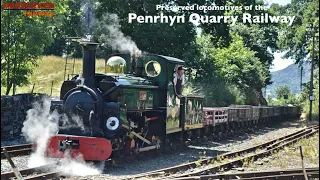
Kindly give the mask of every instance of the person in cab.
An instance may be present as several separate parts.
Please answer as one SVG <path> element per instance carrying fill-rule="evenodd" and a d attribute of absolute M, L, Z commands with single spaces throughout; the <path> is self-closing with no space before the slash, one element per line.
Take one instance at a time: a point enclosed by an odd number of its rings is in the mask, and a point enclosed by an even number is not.
<path fill-rule="evenodd" d="M 185 77 L 184 73 L 185 69 L 183 66 L 179 66 L 177 69 L 176 74 L 175 72 L 173 81 L 174 85 L 174 88 L 177 96 L 180 98 L 183 96 L 182 94 L 184 83 L 185 85 Z"/>

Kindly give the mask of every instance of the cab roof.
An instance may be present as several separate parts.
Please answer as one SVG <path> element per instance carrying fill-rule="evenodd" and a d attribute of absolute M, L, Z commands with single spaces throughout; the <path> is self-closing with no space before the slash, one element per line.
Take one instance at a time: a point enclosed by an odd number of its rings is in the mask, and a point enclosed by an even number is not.
<path fill-rule="evenodd" d="M 180 59 L 168 56 L 161 55 L 148 53 L 144 53 L 141 55 L 150 56 L 156 56 L 164 59 L 173 63 L 178 63 L 176 64 L 181 63 L 179 64 L 184 63 L 185 63 L 185 61 Z M 112 56 L 121 55 L 130 55 L 127 53 L 116 53 L 114 54 L 110 54 L 112 55 L 108 56 L 108 58 Z"/>
<path fill-rule="evenodd" d="M 155 55 L 161 57 L 165 59 L 174 63 L 184 63 L 186 62 L 182 60 L 177 58 L 167 56 L 161 55 Z"/>

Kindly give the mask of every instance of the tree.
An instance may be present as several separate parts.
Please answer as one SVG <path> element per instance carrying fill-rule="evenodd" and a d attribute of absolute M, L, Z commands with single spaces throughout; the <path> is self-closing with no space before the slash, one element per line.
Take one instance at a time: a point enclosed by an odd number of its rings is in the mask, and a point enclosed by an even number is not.
<path fill-rule="evenodd" d="M 208 93 L 216 94 L 218 99 L 223 99 L 228 102 L 235 103 L 235 98 L 228 99 L 226 96 L 233 97 L 242 97 L 243 102 L 246 103 L 256 105 L 261 104 L 265 104 L 264 100 L 260 98 L 259 92 L 265 81 L 265 74 L 269 72 L 262 64 L 256 56 L 255 58 L 255 52 L 244 46 L 243 38 L 234 33 L 235 34 L 231 34 L 231 41 L 228 47 L 213 48 L 211 40 L 211 35 L 203 34 L 196 40 L 199 54 L 197 58 L 199 60 L 192 64 L 195 69 L 197 69 L 195 77 L 197 81 L 203 83 L 202 87 L 208 87 Z"/>
<path fill-rule="evenodd" d="M 54 40 L 52 44 L 48 46 L 44 49 L 44 54 L 47 55 L 51 55 L 62 56 L 64 52 L 68 51 L 68 53 L 72 53 L 73 57 L 78 57 L 76 58 L 82 57 L 82 54 L 81 49 L 77 44 L 73 43 L 70 44 L 69 47 L 66 47 L 67 37 L 84 37 L 85 34 L 83 26 L 81 22 L 81 4 L 79 1 L 71 0 L 67 0 L 66 3 L 67 7 L 64 13 L 59 17 L 59 21 L 56 22 L 52 33 L 52 37 Z"/>
<path fill-rule="evenodd" d="M 158 0 L 154 1 L 148 0 L 149 1 L 141 0 L 111 0 L 107 1 L 101 1 L 98 6 L 96 11 L 97 21 L 98 21 L 96 29 L 94 33 L 95 39 L 104 44 L 106 37 L 110 36 L 110 31 L 105 31 L 107 26 L 114 25 L 119 27 L 119 31 L 123 33 L 122 37 L 129 38 L 138 46 L 136 47 L 145 52 L 157 54 L 163 54 L 183 59 L 189 63 L 195 60 L 195 42 L 196 30 L 192 23 L 176 23 L 171 26 L 164 23 L 136 23 L 138 22 L 128 23 L 128 13 L 135 13 L 138 15 L 158 15 L 160 12 L 155 9 L 156 5 L 165 3 L 167 1 L 162 1 Z M 175 12 L 163 10 L 161 13 L 168 15 L 180 15 L 185 12 Z M 116 52 L 120 49 L 112 49 L 110 42 L 105 50 L 105 55 L 111 52 Z M 105 19 L 108 16 L 116 14 L 118 20 L 106 22 Z M 109 24 L 113 22 L 120 22 L 117 24 Z"/>
<path fill-rule="evenodd" d="M 1 85 L 7 88 L 6 93 L 8 95 L 13 85 L 13 95 L 15 92 L 15 85 L 20 86 L 28 83 L 28 77 L 32 72 L 33 68 L 37 65 L 38 58 L 42 55 L 44 47 L 50 44 L 52 41 L 51 33 L 54 26 L 55 18 L 51 19 L 48 17 L 32 17 L 24 16 L 21 11 L 9 11 L 3 10 L 1 16 L 1 79 Z M 61 13 L 63 13 L 64 4 L 59 1 L 52 1 L 55 5 L 55 16 L 57 16 Z"/>
<path fill-rule="evenodd" d="M 268 13 L 270 17 L 277 14 L 272 8 L 267 10 L 258 10 L 254 9 L 250 10 L 246 10 L 243 7 L 241 11 L 234 11 L 228 12 L 228 15 L 240 16 L 239 17 L 238 23 L 230 28 L 230 32 L 237 34 L 243 38 L 244 46 L 255 52 L 255 55 L 261 63 L 265 70 L 263 74 L 265 78 L 260 88 L 256 88 L 259 92 L 264 87 L 271 84 L 271 75 L 269 71 L 270 68 L 274 59 L 273 54 L 278 48 L 277 42 L 278 36 L 278 24 L 267 23 L 253 24 L 248 23 L 244 24 L 245 23 L 241 23 L 242 13 L 248 13 L 254 16 L 259 16 L 263 13 Z M 267 5 L 261 0 L 251 0 L 247 1 L 241 0 L 230 2 L 233 6 L 243 6 L 241 7 L 252 5 L 253 7 L 257 5 L 263 6 Z"/>
<path fill-rule="evenodd" d="M 269 106 L 273 105 L 273 101 L 272 96 L 268 95 L 267 97 L 267 101 Z"/>
<path fill-rule="evenodd" d="M 252 51 L 259 62 L 259 70 L 261 81 L 257 84 L 253 84 L 252 89 L 247 89 L 245 98 L 253 99 L 258 98 L 261 104 L 265 104 L 267 103 L 262 94 L 262 89 L 267 86 L 271 84 L 271 75 L 269 70 L 271 66 L 274 59 L 273 54 L 278 48 L 277 42 L 279 25 L 278 24 L 266 23 L 255 24 L 245 23 L 236 23 L 236 25 L 230 27 L 230 34 L 235 34 L 239 35 L 242 39 L 244 46 Z M 276 14 L 272 9 L 264 10 L 257 10 L 255 9 L 246 11 L 244 7 L 241 11 L 230 11 L 225 13 L 225 15 L 230 15 L 237 16 L 240 18 L 237 22 L 241 22 L 242 14 L 245 13 L 249 13 L 253 16 L 259 16 L 263 13 L 267 13 L 271 16 Z M 258 1 L 254 0 L 245 1 L 241 0 L 233 1 L 227 3 L 233 6 L 242 6 L 242 7 L 250 5 L 254 6 L 259 5 L 263 6 L 266 4 L 261 0 Z"/>
<path fill-rule="evenodd" d="M 290 92 L 290 87 L 288 86 L 281 86 L 277 88 L 276 91 L 276 98 L 279 100 L 284 99 L 285 94 L 287 96 L 289 96 Z"/>
<path fill-rule="evenodd" d="M 318 120 L 319 118 L 319 68 L 318 66 L 315 70 L 314 77 L 314 89 L 313 94 L 315 98 L 315 101 L 313 101 L 312 114 L 312 119 L 314 120 Z M 300 93 L 300 97 L 299 102 L 302 104 L 304 112 L 306 112 L 308 117 L 310 107 L 309 94 L 309 92 L 310 82 L 304 84 L 304 88 L 302 92 Z"/>
<path fill-rule="evenodd" d="M 306 1 L 302 0 L 293 0 L 289 5 L 283 6 L 281 11 L 281 15 L 292 15 L 296 17 L 292 26 L 281 26 L 279 34 L 279 39 L 278 43 L 281 49 L 285 53 L 284 58 L 290 58 L 294 59 L 297 63 L 301 63 L 310 53 L 312 49 L 312 43 L 310 40 L 310 33 L 307 27 L 311 25 L 315 26 L 319 26 L 319 1 L 317 0 Z M 319 58 L 319 48 L 318 43 L 315 43 L 316 54 L 314 55 Z M 314 61 L 318 61 L 318 58 L 315 58 Z"/>
<path fill-rule="evenodd" d="M 312 36 L 314 35 L 310 27 L 310 26 L 317 27 L 316 29 L 319 30 L 319 0 L 311 0 L 307 1 L 299 0 L 293 0 L 290 4 L 280 7 L 276 7 L 283 10 L 279 11 L 281 15 L 292 15 L 296 16 L 294 23 L 291 27 L 281 26 L 279 33 L 279 39 L 278 43 L 281 49 L 285 53 L 284 57 L 294 59 L 296 63 L 301 65 L 307 58 L 315 65 L 316 70 L 319 66 L 319 44 L 316 42 L 314 48 L 312 45 Z M 306 112 L 309 112 L 309 92 L 307 92 L 310 86 L 310 82 L 308 82 L 305 87 L 305 91 L 301 93 L 299 98 L 303 105 Z M 316 100 L 314 109 L 311 111 L 315 112 L 312 117 L 316 116 L 319 117 L 319 108 L 318 100 Z M 319 96 L 316 92 L 319 92 L 319 86 L 315 80 L 314 84 L 315 90 L 315 96 Z M 314 59 L 311 59 L 313 47 L 315 54 Z M 316 72 L 314 78 L 317 78 Z"/>

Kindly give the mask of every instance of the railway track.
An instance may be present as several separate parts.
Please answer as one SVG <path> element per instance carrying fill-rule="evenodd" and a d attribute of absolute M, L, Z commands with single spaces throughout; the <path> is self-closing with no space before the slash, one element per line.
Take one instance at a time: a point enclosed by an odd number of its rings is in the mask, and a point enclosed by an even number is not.
<path fill-rule="evenodd" d="M 284 170 L 266 171 L 245 172 L 239 173 L 234 173 L 222 174 L 212 175 L 196 176 L 190 177 L 176 178 L 176 180 L 200 180 L 219 179 L 244 179 L 242 180 L 250 179 L 254 180 L 263 179 L 280 179 L 285 180 L 283 179 L 293 180 L 297 180 L 304 179 L 303 169 L 282 169 Z M 308 178 L 319 178 L 319 167 L 315 167 L 313 168 L 305 168 Z"/>
<path fill-rule="evenodd" d="M 9 154 L 11 158 L 12 157 L 21 156 L 30 155 L 33 150 L 33 145 L 31 144 L 22 144 L 24 145 L 7 146 L 1 147 L 1 159 L 6 159 L 5 154 L 4 156 L 3 148 L 5 148 Z"/>
<path fill-rule="evenodd" d="M 150 172 L 140 174 L 133 176 L 129 179 L 141 178 L 143 177 L 164 178 L 173 178 L 168 174 L 175 174 L 178 172 L 186 171 L 192 169 L 194 169 L 201 166 L 210 165 L 213 161 L 217 161 L 218 157 L 220 159 L 234 158 L 233 157 L 256 152 L 257 149 L 267 149 L 272 150 L 277 147 L 282 145 L 286 142 L 292 140 L 296 140 L 296 138 L 309 136 L 315 132 L 315 130 L 319 128 L 318 126 L 311 126 L 290 134 L 277 139 L 272 140 L 262 144 L 239 151 L 227 153 L 221 155 L 213 158 L 209 158 L 185 164 L 163 169 L 158 170 Z M 26 169 L 20 171 L 21 175 L 26 179 L 58 179 L 61 177 L 60 172 L 56 171 L 52 171 L 54 165 L 47 165 L 39 167 Z M 32 151 L 32 147 L 31 143 L 26 145 L 14 146 L 7 146 L 7 150 L 10 155 L 17 156 L 21 155 L 24 153 L 18 154 L 19 150 L 24 151 L 29 151 L 29 155 Z M 174 178 L 190 178 L 194 177 L 196 178 L 205 174 L 200 172 L 199 173 L 184 175 L 182 174 L 174 176 Z M 10 179 L 15 177 L 15 174 L 13 172 L 1 173 L 1 179 Z M 227 164 L 223 164 L 219 167 L 230 166 Z M 239 160 L 238 163 L 242 163 Z M 236 162 L 233 163 L 236 164 Z"/>
<path fill-rule="evenodd" d="M 16 167 L 11 158 L 11 156 L 29 155 L 32 151 L 32 144 L 23 144 L 25 145 L 12 146 L 8 146 L 2 147 L 1 151 L 2 159 L 6 158 L 9 162 L 13 170 L 12 172 L 2 173 L 1 174 L 1 179 L 8 179 L 8 180 L 16 177 L 19 180 L 33 180 L 38 179 L 36 180 L 43 179 L 56 179 L 60 177 L 61 176 L 59 171 L 54 171 L 55 164 L 53 164 L 31 168 L 26 169 L 18 171 Z"/>
<path fill-rule="evenodd" d="M 56 178 L 60 176 L 60 172 L 56 171 L 53 171 L 52 173 L 52 169 L 54 169 L 54 164 L 32 168 L 30 168 L 19 171 L 13 162 L 10 156 L 9 152 L 17 152 L 17 150 L 25 150 L 25 148 L 21 149 L 18 148 L 21 147 L 27 147 L 24 145 L 20 145 L 22 146 L 15 146 L 8 149 L 12 150 L 8 152 L 6 148 L 2 148 L 2 152 L 3 156 L 5 156 L 10 164 L 13 170 L 12 172 L 2 173 L 1 174 L 1 179 L 11 179 L 15 177 L 19 180 L 27 180 L 25 179 L 31 180 L 38 179 L 36 180 L 43 179 L 51 179 Z"/>
<path fill-rule="evenodd" d="M 54 171 L 50 170 L 56 165 L 51 164 L 49 165 L 41 166 L 33 168 L 31 168 L 20 170 L 20 174 L 21 174 L 24 180 L 30 180 L 51 179 L 56 179 L 60 177 L 60 172 L 58 171 Z M 1 179 L 8 180 L 14 178 L 15 178 L 15 176 L 14 172 L 9 172 L 5 173 L 1 173 Z"/>
<path fill-rule="evenodd" d="M 306 138 L 313 135 L 319 131 L 319 126 L 315 126 L 311 126 L 285 136 L 245 149 L 238 151 L 231 152 L 219 155 L 215 157 L 209 158 L 171 167 L 139 174 L 130 177 L 129 179 L 148 178 L 168 179 L 171 178 L 181 178 L 197 176 L 201 176 L 209 174 L 213 174 L 219 172 L 222 168 L 224 170 L 233 168 L 235 166 L 241 166 L 245 160 L 255 160 L 262 157 L 267 156 L 303 138 Z"/>

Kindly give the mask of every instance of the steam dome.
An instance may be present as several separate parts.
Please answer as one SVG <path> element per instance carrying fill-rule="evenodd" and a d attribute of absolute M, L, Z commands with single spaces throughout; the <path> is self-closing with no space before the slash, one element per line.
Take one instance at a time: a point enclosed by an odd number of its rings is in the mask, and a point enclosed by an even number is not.
<path fill-rule="evenodd" d="M 123 57 L 118 56 L 114 56 L 112 57 L 111 57 L 107 60 L 106 65 L 106 73 L 112 75 L 124 75 L 126 71 L 126 63 L 125 59 L 121 58 Z"/>

